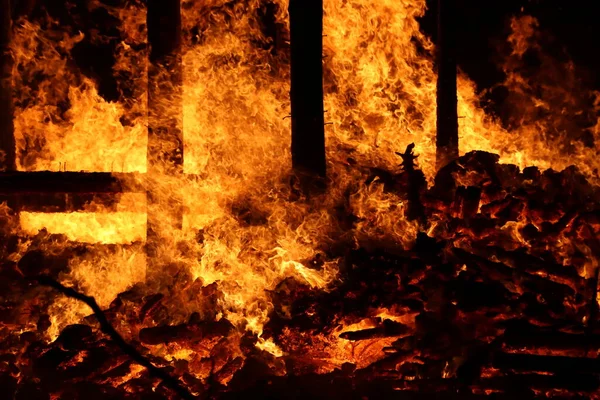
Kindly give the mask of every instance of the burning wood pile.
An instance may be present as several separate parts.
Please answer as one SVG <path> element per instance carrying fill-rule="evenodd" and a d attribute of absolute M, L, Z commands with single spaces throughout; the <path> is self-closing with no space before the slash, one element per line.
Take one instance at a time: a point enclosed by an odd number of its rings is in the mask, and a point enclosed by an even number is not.
<path fill-rule="evenodd" d="M 598 94 L 581 83 L 576 67 L 541 53 L 544 37 L 537 19 L 529 15 L 511 16 L 501 87 L 518 111 L 501 123 L 481 106 L 484 94 L 457 67 L 459 9 L 454 1 L 437 1 L 437 46 L 420 30 L 430 4 L 423 0 L 380 2 L 369 0 L 210 0 L 92 0 L 84 2 L 4 1 L 0 43 L 0 390 L 3 399 L 322 398 L 326 399 L 476 397 L 524 398 L 542 396 L 600 398 L 600 338 L 598 290 L 600 267 L 600 189 L 598 177 Z M 537 59 L 541 73 L 530 77 L 525 64 Z"/>
<path fill-rule="evenodd" d="M 82 323 L 66 326 L 52 343 L 44 340 L 51 323 L 45 308 L 56 296 L 73 296 L 95 305 L 95 301 L 55 282 L 67 267 L 67 254 L 48 254 L 33 248 L 15 264 L 3 264 L 2 342 L 1 389 L 10 399 L 57 398 L 236 398 L 241 395 L 259 398 L 352 398 L 393 397 L 403 393 L 448 397 L 493 394 L 508 398 L 555 395 L 561 397 L 594 396 L 600 387 L 599 335 L 597 299 L 600 215 L 600 190 L 572 167 L 559 172 L 497 163 L 498 156 L 486 152 L 470 152 L 441 170 L 429 190 L 409 148 L 402 155 L 403 169 L 395 173 L 372 169 L 369 179 L 410 202 L 420 230 L 409 249 L 383 237 L 363 241 L 355 247 L 340 242 L 307 263 L 317 271 L 330 259 L 341 258 L 338 282 L 325 293 L 296 278 L 285 279 L 268 295 L 273 307 L 261 336 L 237 330 L 231 322 L 215 313 L 221 294 L 217 283 L 206 285 L 187 276 L 177 277 L 170 289 L 154 293 L 142 283 L 118 295 L 106 310 L 98 307 Z M 174 325 L 167 305 L 199 296 L 206 309 Z M 337 217 L 340 224 L 359 225 L 361 217 L 340 206 Z M 1 254 L 12 252 L 18 238 L 3 235 Z M 36 322 L 29 330 L 15 331 L 11 325 L 23 318 Z M 34 241 L 62 240 L 41 232 Z M 86 250 L 75 245 L 67 253 Z"/>

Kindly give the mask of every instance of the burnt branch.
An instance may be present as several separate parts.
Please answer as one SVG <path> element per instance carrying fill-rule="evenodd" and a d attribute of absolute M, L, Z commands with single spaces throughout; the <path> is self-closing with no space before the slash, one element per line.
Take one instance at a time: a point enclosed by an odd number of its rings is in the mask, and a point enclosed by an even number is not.
<path fill-rule="evenodd" d="M 30 279 L 43 286 L 52 287 L 68 297 L 81 301 L 90 307 L 99 323 L 102 331 L 109 336 L 114 343 L 127 355 L 134 361 L 147 369 L 151 376 L 161 380 L 165 387 L 170 389 L 183 399 L 196 399 L 187 389 L 182 386 L 178 379 L 170 375 L 153 364 L 137 350 L 131 345 L 127 343 L 124 339 L 115 329 L 108 320 L 106 316 L 99 306 L 94 298 L 80 293 L 73 289 L 65 286 L 53 279 L 47 276 L 37 276 Z"/>

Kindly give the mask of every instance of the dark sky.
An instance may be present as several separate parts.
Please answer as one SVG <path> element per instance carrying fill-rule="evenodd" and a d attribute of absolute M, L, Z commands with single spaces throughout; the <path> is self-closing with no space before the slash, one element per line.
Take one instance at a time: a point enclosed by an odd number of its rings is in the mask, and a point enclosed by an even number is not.
<path fill-rule="evenodd" d="M 582 70 L 587 72 L 585 87 L 600 89 L 600 75 L 595 71 L 600 71 L 600 28 L 597 22 L 600 17 L 600 0 L 456 0 L 459 9 L 457 25 L 459 44 L 457 57 L 459 65 L 477 84 L 480 89 L 488 88 L 502 81 L 503 75 L 498 67 L 499 49 L 509 35 L 509 22 L 511 17 L 523 13 L 535 16 L 540 22 L 540 29 L 556 38 L 552 46 L 566 50 L 562 55 L 567 54 Z M 42 8 L 49 10 L 52 15 L 68 24 L 74 24 L 85 29 L 97 29 L 102 32 L 116 35 L 116 21 L 100 9 L 92 14 L 86 11 L 86 0 L 73 0 L 67 3 L 63 0 L 14 0 L 17 12 L 24 12 L 32 16 Z M 114 99 L 117 95 L 115 82 L 111 75 L 114 46 L 118 41 L 117 37 L 113 43 L 108 43 L 103 46 L 82 42 L 74 51 L 77 62 L 86 74 L 102 78 L 100 84 L 101 93 L 109 99 Z M 424 32 L 435 40 L 436 32 L 436 4 L 438 0 L 427 0 L 429 10 L 420 22 Z M 118 4 L 125 0 L 100 0 L 108 4 Z M 549 53 L 556 50 L 548 48 Z"/>
<path fill-rule="evenodd" d="M 459 8 L 459 20 L 457 24 L 459 42 L 458 61 L 461 68 L 482 87 L 488 87 L 503 78 L 497 67 L 498 44 L 505 40 L 509 33 L 509 22 L 511 16 L 526 14 L 536 17 L 540 23 L 540 29 L 556 38 L 555 45 L 564 48 L 576 65 L 592 72 L 592 78 L 589 84 L 596 88 L 600 88 L 600 78 L 596 72 L 600 70 L 600 26 L 599 22 L 600 1 L 596 0 L 456 0 Z M 429 11 L 421 21 L 423 30 L 430 36 L 435 38 L 436 33 L 435 18 L 437 0 L 428 0 Z M 548 49 L 549 53 L 556 49 Z"/>

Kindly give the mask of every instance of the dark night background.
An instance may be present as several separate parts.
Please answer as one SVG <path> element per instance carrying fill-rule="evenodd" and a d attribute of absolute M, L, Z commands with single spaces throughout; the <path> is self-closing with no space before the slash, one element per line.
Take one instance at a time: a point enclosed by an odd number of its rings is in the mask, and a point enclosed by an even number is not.
<path fill-rule="evenodd" d="M 600 28 L 598 22 L 600 6 L 596 0 L 456 0 L 459 8 L 459 15 L 457 23 L 459 46 L 457 55 L 459 67 L 475 81 L 479 90 L 489 89 L 503 80 L 504 76 L 498 65 L 509 32 L 510 18 L 523 13 L 536 17 L 540 23 L 540 30 L 551 39 L 551 48 L 546 49 L 559 61 L 573 60 L 577 68 L 582 88 L 600 89 L 600 76 L 596 73 L 600 68 Z M 91 43 L 85 40 L 78 44 L 72 53 L 76 62 L 87 75 L 95 77 L 99 83 L 100 93 L 110 101 L 119 97 L 117 84 L 112 76 L 113 51 L 118 39 L 117 21 L 101 8 L 89 14 L 85 0 L 66 2 L 62 0 L 14 0 L 15 16 L 26 14 L 33 18 L 45 8 L 50 15 L 66 23 L 75 25 L 86 31 L 97 30 L 115 38 L 107 43 Z M 435 40 L 436 34 L 436 0 L 428 0 L 428 12 L 420 21 L 423 32 Z M 485 94 L 495 114 L 501 114 L 501 104 L 507 96 L 501 91 L 496 90 Z M 265 32 L 275 31 L 269 28 L 270 12 L 269 1 L 265 0 Z M 123 0 L 100 0 L 110 5 L 117 5 Z M 533 69 L 536 65 L 535 58 L 529 61 Z"/>

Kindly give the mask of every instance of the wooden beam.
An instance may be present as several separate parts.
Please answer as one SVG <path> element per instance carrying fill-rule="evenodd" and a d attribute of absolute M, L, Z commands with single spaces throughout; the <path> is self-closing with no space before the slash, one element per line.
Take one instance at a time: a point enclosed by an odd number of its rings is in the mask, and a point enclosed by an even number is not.
<path fill-rule="evenodd" d="M 436 162 L 438 170 L 447 164 L 457 159 L 459 154 L 458 133 L 457 90 L 456 33 L 456 0 L 438 0 L 438 20 L 437 63 L 438 72 L 437 91 L 437 111 Z"/>
<path fill-rule="evenodd" d="M 323 29 L 323 0 L 289 0 L 291 59 L 291 93 L 292 141 L 292 162 L 294 170 L 299 173 L 325 177 L 326 173 L 323 91 L 322 41 Z"/>
<path fill-rule="evenodd" d="M 0 170 L 8 171 L 12 171 L 16 170 L 16 147 L 14 135 L 12 92 L 12 78 L 11 74 L 13 62 L 9 47 L 12 34 L 12 9 L 10 0 L 0 0 L 0 8 L 1 12 L 0 23 Z"/>
<path fill-rule="evenodd" d="M 146 189 L 140 184 L 135 184 L 138 174 L 120 173 L 88 172 L 54 172 L 42 171 L 40 172 L 0 172 L 0 194 L 6 195 L 17 194 L 85 193 L 109 193 L 136 192 L 143 193 Z M 126 186 L 123 182 L 127 182 Z"/>
<path fill-rule="evenodd" d="M 91 204 L 102 207 L 103 211 L 112 212 L 117 211 L 121 197 L 119 193 L 15 193 L 8 195 L 4 194 L 0 194 L 0 203 L 6 202 L 13 211 L 18 212 L 22 211 L 31 212 L 42 212 L 46 213 L 65 212 L 88 211 Z"/>
<path fill-rule="evenodd" d="M 183 218 L 182 202 L 171 193 L 167 195 L 151 185 L 183 174 L 182 94 L 181 16 L 181 7 L 180 0 L 147 0 L 147 11 L 148 39 L 150 46 L 148 77 L 148 144 L 147 153 L 148 167 L 147 214 L 147 228 L 146 251 L 149 260 L 148 267 L 149 278 L 153 279 L 156 274 L 160 275 L 162 267 L 159 249 L 164 240 L 165 231 L 170 232 L 168 228 L 181 229 Z M 175 226 L 166 226 L 167 221 L 172 221 Z"/>
<path fill-rule="evenodd" d="M 182 172 L 183 160 L 182 113 L 181 94 L 182 72 L 181 45 L 181 13 L 179 0 L 148 0 L 147 11 L 148 38 L 150 46 L 148 78 L 148 150 L 148 172 L 173 173 Z"/>

